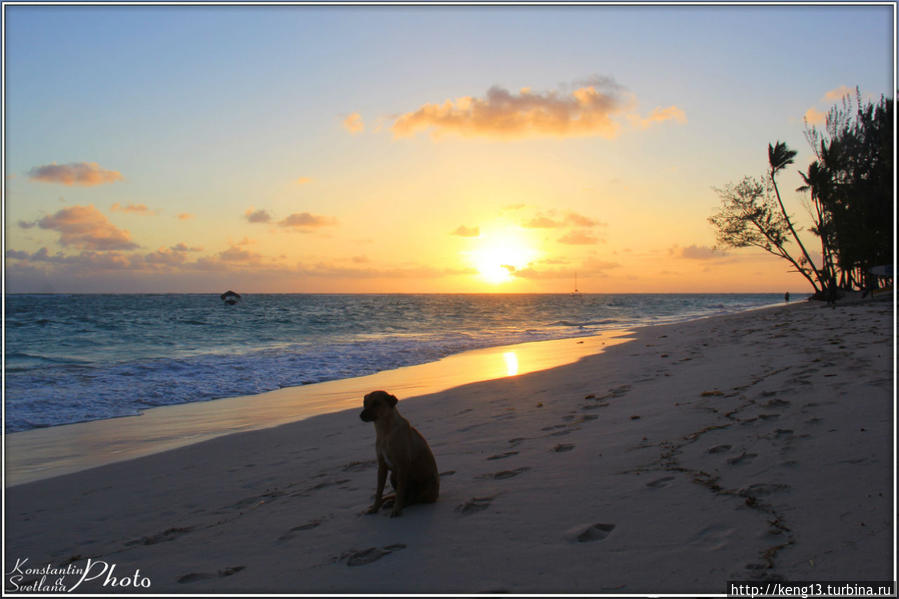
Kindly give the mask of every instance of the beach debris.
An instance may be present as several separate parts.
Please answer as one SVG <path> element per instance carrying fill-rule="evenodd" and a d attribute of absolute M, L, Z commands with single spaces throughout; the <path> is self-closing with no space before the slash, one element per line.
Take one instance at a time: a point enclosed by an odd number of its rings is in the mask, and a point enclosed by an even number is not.
<path fill-rule="evenodd" d="M 227 290 L 229 291 L 224 292 L 220 297 L 225 304 L 229 305 L 233 305 L 237 303 L 241 300 L 241 296 L 237 293 L 231 290 Z"/>

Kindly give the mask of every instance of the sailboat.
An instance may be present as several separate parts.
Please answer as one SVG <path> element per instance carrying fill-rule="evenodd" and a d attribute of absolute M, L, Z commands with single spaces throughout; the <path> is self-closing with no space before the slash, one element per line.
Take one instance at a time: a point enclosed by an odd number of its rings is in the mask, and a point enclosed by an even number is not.
<path fill-rule="evenodd" d="M 575 273 L 575 280 L 574 291 L 569 295 L 573 296 L 577 296 L 580 297 L 581 293 L 578 288 L 577 281 L 577 273 Z"/>

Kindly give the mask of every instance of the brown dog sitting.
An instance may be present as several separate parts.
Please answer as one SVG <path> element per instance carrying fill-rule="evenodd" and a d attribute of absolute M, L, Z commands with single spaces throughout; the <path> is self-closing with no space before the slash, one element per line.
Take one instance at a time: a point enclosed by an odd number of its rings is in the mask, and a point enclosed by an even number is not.
<path fill-rule="evenodd" d="M 431 503 L 437 500 L 439 492 L 439 477 L 434 457 L 425 439 L 396 409 L 398 398 L 384 391 L 374 391 L 364 396 L 364 408 L 360 416 L 363 421 L 374 422 L 376 433 L 376 450 L 378 461 L 377 487 L 375 501 L 367 513 L 372 514 L 377 512 L 384 501 L 383 494 L 388 470 L 391 471 L 391 483 L 395 491 L 395 502 L 390 517 L 399 516 L 404 506 L 416 503 Z"/>

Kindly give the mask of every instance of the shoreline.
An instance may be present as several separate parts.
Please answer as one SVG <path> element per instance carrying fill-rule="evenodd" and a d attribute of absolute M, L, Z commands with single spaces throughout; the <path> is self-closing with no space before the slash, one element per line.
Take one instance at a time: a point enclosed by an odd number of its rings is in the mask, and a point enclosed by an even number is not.
<path fill-rule="evenodd" d="M 9 487 L 166 451 L 237 433 L 273 427 L 355 407 L 367 390 L 388 387 L 407 397 L 432 393 L 456 386 L 557 367 L 603 351 L 634 331 L 649 327 L 664 326 L 781 307 L 791 304 L 773 303 L 732 312 L 718 313 L 626 328 L 609 329 L 589 335 L 485 347 L 452 354 L 441 359 L 382 371 L 369 375 L 280 388 L 265 392 L 147 408 L 136 414 L 5 433 L 4 487 Z M 515 353 L 514 374 L 505 355 L 510 352 Z M 449 376 L 448 371 L 462 372 L 461 376 Z"/>
<path fill-rule="evenodd" d="M 279 426 L 225 436 L 132 460 L 7 488 L 6 572 L 26 556 L 34 564 L 84 564 L 89 557 L 116 564 L 121 576 L 138 570 L 153 582 L 150 592 L 231 593 L 724 593 L 726 580 L 894 580 L 895 504 L 893 306 L 877 302 L 828 308 L 807 301 L 790 305 L 636 329 L 628 341 L 564 366 L 455 387 L 426 395 L 399 393 L 401 413 L 428 438 L 441 474 L 441 496 L 434 505 L 408 507 L 399 519 L 362 515 L 374 490 L 374 431 L 358 419 L 360 399 L 349 409 Z M 99 581 L 78 591 L 97 592 Z"/>
<path fill-rule="evenodd" d="M 604 348 L 625 341 L 629 331 L 621 329 L 588 336 L 496 346 L 457 353 L 436 361 L 382 371 L 369 375 L 283 388 L 261 393 L 149 408 L 139 414 L 28 430 L 6 434 L 5 487 L 9 487 L 154 454 L 237 433 L 265 429 L 358 407 L 365 392 L 380 388 L 390 388 L 405 398 L 438 392 L 457 386 L 527 373 L 568 364 L 586 356 L 601 353 Z"/>
<path fill-rule="evenodd" d="M 182 316 L 171 320 L 175 350 L 170 356 L 158 343 L 136 344 L 133 359 L 110 359 L 132 354 L 130 347 L 109 340 L 100 353 L 77 354 L 77 340 L 67 333 L 49 334 L 53 349 L 46 351 L 41 331 L 29 328 L 26 321 L 8 314 L 8 341 L 16 350 L 7 353 L 7 418 L 5 434 L 138 415 L 150 408 L 261 394 L 282 388 L 364 376 L 371 373 L 425 363 L 470 350 L 537 341 L 561 339 L 739 311 L 751 306 L 780 304 L 772 294 L 643 294 L 660 301 L 638 300 L 640 294 L 584 295 L 581 303 L 563 294 L 562 299 L 545 307 L 535 294 L 518 294 L 526 300 L 510 300 L 514 313 L 507 318 L 483 316 L 503 309 L 507 301 L 495 299 L 470 306 L 488 310 L 474 318 L 490 322 L 476 329 L 453 309 L 452 294 L 435 294 L 441 300 L 421 300 L 403 305 L 406 312 L 415 305 L 430 316 L 411 337 L 396 333 L 388 318 L 369 328 L 363 322 L 355 340 L 326 330 L 306 334 L 294 326 L 279 331 L 245 326 L 262 315 L 272 298 L 264 294 L 237 311 L 208 309 L 207 301 L 184 304 L 181 295 L 165 295 Z M 210 334 L 210 327 L 234 327 L 236 337 L 223 346 L 182 344 L 183 339 Z M 153 311 L 155 304 L 119 302 L 116 306 L 124 310 Z M 328 304 L 329 315 L 358 305 L 354 294 L 347 303 Z M 310 306 L 290 302 L 278 308 L 296 311 L 299 319 Z M 119 319 L 109 326 L 121 330 L 124 339 L 134 333 Z M 139 334 L 158 341 L 155 330 L 142 325 Z M 450 310 L 441 324 L 431 323 L 435 314 Z M 90 326 L 85 339 L 107 333 Z M 46 370 L 38 366 L 44 359 L 52 362 Z M 530 317 L 521 310 L 526 305 L 531 307 Z M 670 297 L 698 299 L 672 301 Z M 310 342 L 319 334 L 322 342 Z M 61 347 L 73 347 L 61 353 Z"/>

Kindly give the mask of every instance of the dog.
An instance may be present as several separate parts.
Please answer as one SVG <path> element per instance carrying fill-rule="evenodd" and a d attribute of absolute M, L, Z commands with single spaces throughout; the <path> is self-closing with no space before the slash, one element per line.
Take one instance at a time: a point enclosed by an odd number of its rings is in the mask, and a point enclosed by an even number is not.
<path fill-rule="evenodd" d="M 374 391 L 364 396 L 364 408 L 360 415 L 361 420 L 374 423 L 376 434 L 376 448 L 378 467 L 376 496 L 373 504 L 367 511 L 368 515 L 377 513 L 387 498 L 382 497 L 388 472 L 391 471 L 391 483 L 395 491 L 395 500 L 390 517 L 400 516 L 403 508 L 414 503 L 434 503 L 439 495 L 439 476 L 435 459 L 426 439 L 397 411 L 397 398 L 384 391 Z"/>

